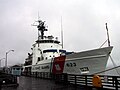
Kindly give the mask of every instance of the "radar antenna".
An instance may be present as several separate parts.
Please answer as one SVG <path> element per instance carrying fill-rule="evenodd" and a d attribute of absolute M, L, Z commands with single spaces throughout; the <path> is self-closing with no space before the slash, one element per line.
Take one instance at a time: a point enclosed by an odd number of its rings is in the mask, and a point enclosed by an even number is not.
<path fill-rule="evenodd" d="M 44 31 L 48 31 L 48 29 L 46 29 L 45 22 L 46 21 L 39 20 L 34 22 L 38 22 L 38 25 L 35 25 L 35 23 L 32 24 L 32 26 L 37 26 L 38 30 L 38 40 L 39 42 L 41 36 L 41 39 L 44 39 Z M 40 31 L 41 35 L 39 33 Z"/>
<path fill-rule="evenodd" d="M 39 25 L 37 27 L 39 32 L 40 30 L 41 34 L 41 39 L 45 38 L 44 37 L 44 31 L 48 31 L 45 26 L 45 21 L 43 22 L 42 20 L 38 20 Z"/>

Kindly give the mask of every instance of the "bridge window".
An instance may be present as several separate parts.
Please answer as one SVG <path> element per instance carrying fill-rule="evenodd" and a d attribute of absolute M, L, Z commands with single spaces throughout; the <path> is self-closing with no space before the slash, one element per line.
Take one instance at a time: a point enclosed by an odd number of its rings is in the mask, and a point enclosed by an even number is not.
<path fill-rule="evenodd" d="M 35 42 L 44 43 L 54 43 L 59 44 L 61 42 L 54 40 L 41 40 L 39 41 L 39 40 Z"/>
<path fill-rule="evenodd" d="M 57 49 L 47 49 L 49 50 L 44 50 L 43 53 L 52 52 L 57 52 Z"/>
<path fill-rule="evenodd" d="M 66 53 L 66 50 L 59 50 L 59 52 Z"/>

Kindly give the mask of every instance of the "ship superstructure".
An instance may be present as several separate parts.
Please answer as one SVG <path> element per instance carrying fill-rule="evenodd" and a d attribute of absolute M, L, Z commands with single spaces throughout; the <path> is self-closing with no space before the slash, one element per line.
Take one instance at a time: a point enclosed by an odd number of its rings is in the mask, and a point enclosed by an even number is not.
<path fill-rule="evenodd" d="M 67 51 L 62 49 L 62 45 L 60 44 L 60 40 L 59 42 L 57 36 L 55 39 L 52 35 L 50 36 L 44 36 L 44 31 L 48 31 L 47 30 L 45 26 L 44 22 L 43 22 L 40 20 L 38 21 L 39 25 L 37 26 L 38 30 L 38 39 L 34 45 L 33 43 L 33 58 L 32 65 L 35 65 L 40 63 L 40 61 L 51 59 L 52 59 L 61 55 L 65 54 L 66 52 Z M 39 33 L 40 31 L 41 35 Z"/>

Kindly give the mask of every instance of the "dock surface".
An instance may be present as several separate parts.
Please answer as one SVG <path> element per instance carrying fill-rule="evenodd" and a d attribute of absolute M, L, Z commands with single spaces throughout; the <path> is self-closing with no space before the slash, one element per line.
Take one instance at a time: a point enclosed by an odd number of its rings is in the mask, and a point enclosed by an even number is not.
<path fill-rule="evenodd" d="M 50 80 L 37 78 L 31 77 L 20 76 L 18 82 L 19 80 L 19 86 L 17 87 L 2 87 L 2 89 L 0 90 L 92 90 L 90 88 L 86 88 L 81 86 L 77 87 L 76 87 L 72 85 L 66 85 L 58 83 L 54 82 L 56 81 Z"/>

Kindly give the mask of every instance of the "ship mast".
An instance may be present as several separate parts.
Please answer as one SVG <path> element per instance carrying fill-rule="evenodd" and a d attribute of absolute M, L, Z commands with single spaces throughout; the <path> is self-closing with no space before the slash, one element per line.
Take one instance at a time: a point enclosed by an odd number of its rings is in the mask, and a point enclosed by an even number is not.
<path fill-rule="evenodd" d="M 62 20 L 62 15 L 61 18 L 61 36 L 62 48 L 63 50 L 63 31 Z"/>
<path fill-rule="evenodd" d="M 107 24 L 106 22 L 106 27 L 108 40 L 108 46 L 110 46 L 110 42 L 108 29 Z"/>
<path fill-rule="evenodd" d="M 109 33 L 107 25 L 107 23 L 105 23 L 107 32 L 107 40 L 99 47 L 101 48 L 108 40 L 108 47 L 110 47 L 110 44 Z"/>

